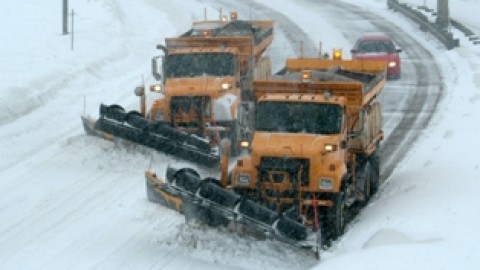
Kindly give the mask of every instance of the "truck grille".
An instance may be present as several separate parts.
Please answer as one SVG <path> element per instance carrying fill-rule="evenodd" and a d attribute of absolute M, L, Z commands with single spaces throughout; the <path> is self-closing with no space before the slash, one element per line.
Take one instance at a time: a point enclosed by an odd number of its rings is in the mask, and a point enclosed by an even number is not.
<path fill-rule="evenodd" d="M 199 117 L 210 117 L 211 111 L 210 100 L 210 96 L 178 96 L 172 98 L 170 103 L 171 109 L 173 115 L 192 115 Z"/>
<path fill-rule="evenodd" d="M 170 103 L 171 117 L 170 121 L 174 127 L 185 128 L 189 132 L 197 133 L 198 135 L 203 136 L 205 135 L 203 130 L 206 121 L 210 121 L 211 115 L 211 108 L 210 97 L 206 96 L 177 96 L 172 98 Z"/>
<path fill-rule="evenodd" d="M 290 158 L 278 157 L 261 157 L 259 168 L 258 167 L 260 175 L 265 175 L 272 171 L 287 172 L 290 176 L 291 179 L 294 185 L 299 183 L 303 186 L 309 186 L 309 160 L 307 159 Z M 281 182 L 283 178 L 280 174 L 274 176 L 274 182 Z"/>

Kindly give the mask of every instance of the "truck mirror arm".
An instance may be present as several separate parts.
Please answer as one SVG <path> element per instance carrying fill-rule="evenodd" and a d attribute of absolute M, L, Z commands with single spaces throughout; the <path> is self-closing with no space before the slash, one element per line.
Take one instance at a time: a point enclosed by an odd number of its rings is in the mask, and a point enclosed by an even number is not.
<path fill-rule="evenodd" d="M 152 75 L 156 81 L 160 81 L 162 78 L 162 72 L 159 71 L 159 65 L 158 60 L 160 57 L 161 56 L 157 56 L 152 58 L 151 67 L 152 71 Z"/>
<path fill-rule="evenodd" d="M 356 132 L 350 132 L 347 134 L 347 138 L 348 140 L 356 138 L 358 135 Z"/>

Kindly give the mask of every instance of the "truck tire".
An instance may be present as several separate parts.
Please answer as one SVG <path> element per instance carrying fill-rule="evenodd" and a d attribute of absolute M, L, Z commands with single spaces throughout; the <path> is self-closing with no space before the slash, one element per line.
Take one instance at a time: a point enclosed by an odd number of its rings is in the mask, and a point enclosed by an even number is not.
<path fill-rule="evenodd" d="M 344 233 L 346 221 L 346 216 L 347 208 L 345 202 L 345 195 L 343 191 L 334 195 L 333 201 L 334 205 L 327 209 L 327 222 L 326 229 L 327 237 L 332 240 L 335 240 Z"/>
<path fill-rule="evenodd" d="M 360 187 L 362 191 L 363 199 L 364 200 L 359 203 L 363 206 L 367 204 L 370 199 L 371 195 L 372 177 L 372 168 L 370 162 L 371 161 L 366 161 L 364 165 L 361 168 L 360 172 L 359 172 L 357 181 L 359 181 L 361 185 Z"/>
<path fill-rule="evenodd" d="M 238 127 L 238 122 L 235 122 L 232 124 L 230 137 L 231 143 L 230 155 L 233 157 L 238 157 L 240 154 L 241 150 L 239 144 L 238 135 L 239 125 Z"/>
<path fill-rule="evenodd" d="M 370 190 L 371 195 L 375 194 L 378 190 L 380 185 L 380 162 L 379 147 L 377 144 L 377 148 L 374 153 L 370 156 L 371 180 Z"/>

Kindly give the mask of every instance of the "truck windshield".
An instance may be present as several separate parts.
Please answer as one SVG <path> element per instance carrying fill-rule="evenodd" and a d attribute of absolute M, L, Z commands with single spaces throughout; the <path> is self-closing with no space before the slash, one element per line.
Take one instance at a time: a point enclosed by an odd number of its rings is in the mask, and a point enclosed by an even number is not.
<path fill-rule="evenodd" d="M 335 104 L 305 103 L 303 102 L 260 102 L 256 109 L 256 131 L 273 132 L 300 133 L 325 134 L 323 135 L 338 134 L 341 132 L 342 116 L 342 110 L 340 106 Z"/>
<path fill-rule="evenodd" d="M 235 70 L 235 56 L 230 53 L 192 53 L 188 54 L 176 54 L 168 56 L 164 62 L 165 76 L 169 78 L 192 77 L 205 75 L 218 76 L 224 76 L 233 75 Z"/>

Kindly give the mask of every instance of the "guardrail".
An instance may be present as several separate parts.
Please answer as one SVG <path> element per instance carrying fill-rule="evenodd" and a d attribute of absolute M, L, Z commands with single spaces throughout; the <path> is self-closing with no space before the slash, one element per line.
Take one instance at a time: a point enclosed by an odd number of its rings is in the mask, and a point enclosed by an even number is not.
<path fill-rule="evenodd" d="M 480 37 L 479 37 L 471 30 L 464 25 L 457 21 L 453 19 L 451 19 L 450 22 L 452 26 L 456 28 L 460 31 L 475 45 L 480 45 Z"/>
<path fill-rule="evenodd" d="M 452 34 L 444 29 L 442 29 L 435 23 L 430 22 L 424 14 L 417 10 L 415 10 L 408 6 L 409 5 L 399 3 L 398 0 L 387 0 L 387 4 L 388 8 L 392 9 L 401 13 L 412 20 L 419 24 L 421 29 L 429 32 L 436 37 L 439 41 L 443 43 L 448 50 L 459 46 L 459 39 L 454 39 Z"/>

